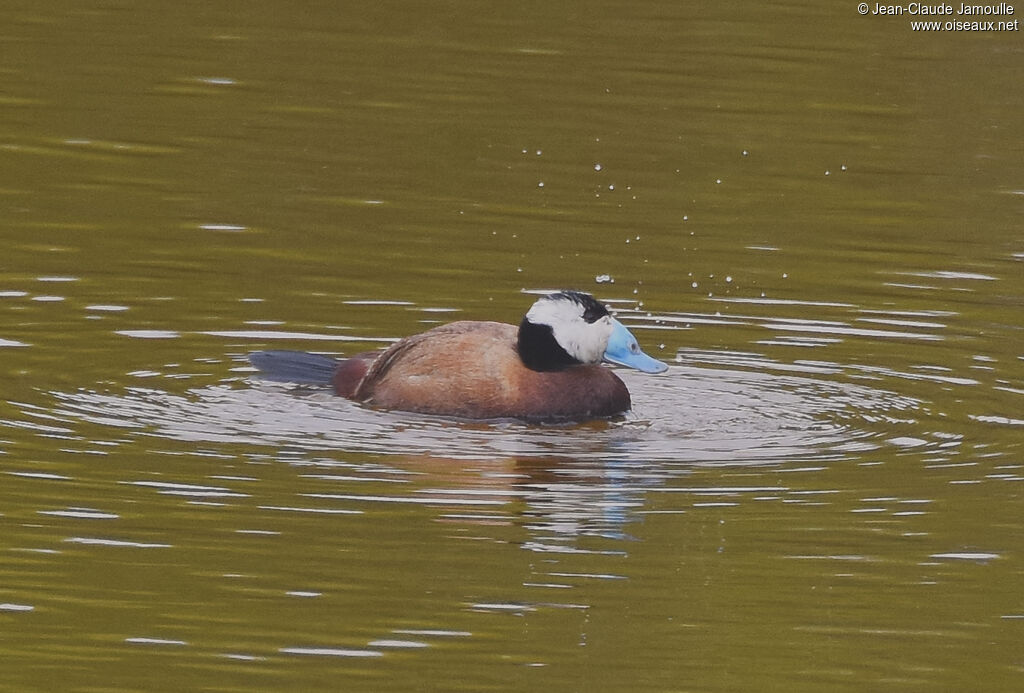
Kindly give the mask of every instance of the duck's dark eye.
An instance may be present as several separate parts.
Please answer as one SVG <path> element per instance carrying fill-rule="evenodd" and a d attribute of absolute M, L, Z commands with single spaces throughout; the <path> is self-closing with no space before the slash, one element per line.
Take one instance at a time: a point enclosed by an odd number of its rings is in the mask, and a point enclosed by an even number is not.
<path fill-rule="evenodd" d="M 589 306 L 585 309 L 583 317 L 587 323 L 592 323 L 609 314 L 607 310 L 601 303 L 597 303 L 593 306 Z"/>
<path fill-rule="evenodd" d="M 589 324 L 594 323 L 600 319 L 609 315 L 607 307 L 602 303 L 598 301 L 588 294 L 576 294 L 576 300 L 584 309 L 583 318 Z"/>

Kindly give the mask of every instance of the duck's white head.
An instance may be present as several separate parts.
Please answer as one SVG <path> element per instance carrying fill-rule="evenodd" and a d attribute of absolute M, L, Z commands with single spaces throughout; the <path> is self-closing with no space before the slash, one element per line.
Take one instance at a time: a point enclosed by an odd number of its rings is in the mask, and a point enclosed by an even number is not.
<path fill-rule="evenodd" d="M 517 347 L 520 358 L 527 367 L 539 371 L 555 371 L 582 364 L 594 364 L 606 361 L 639 369 L 648 372 L 660 372 L 668 368 L 664 364 L 644 354 L 627 328 L 611 316 L 606 306 L 588 294 L 575 291 L 562 291 L 541 297 L 534 303 L 520 324 Z"/>

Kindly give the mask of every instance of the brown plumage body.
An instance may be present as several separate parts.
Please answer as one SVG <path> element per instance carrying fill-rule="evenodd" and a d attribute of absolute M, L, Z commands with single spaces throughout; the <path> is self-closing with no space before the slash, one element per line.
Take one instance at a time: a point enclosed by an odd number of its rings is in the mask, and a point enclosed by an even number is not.
<path fill-rule="evenodd" d="M 630 395 L 624 383 L 610 370 L 600 365 L 577 365 L 555 371 L 537 371 L 526 368 L 519 356 L 516 346 L 518 327 L 496 322 L 460 321 L 439 327 L 401 340 L 380 354 L 360 354 L 341 363 L 334 374 L 333 385 L 338 394 L 376 407 L 430 414 L 478 419 L 511 418 L 546 421 L 577 420 L 615 415 L 631 409 Z"/>

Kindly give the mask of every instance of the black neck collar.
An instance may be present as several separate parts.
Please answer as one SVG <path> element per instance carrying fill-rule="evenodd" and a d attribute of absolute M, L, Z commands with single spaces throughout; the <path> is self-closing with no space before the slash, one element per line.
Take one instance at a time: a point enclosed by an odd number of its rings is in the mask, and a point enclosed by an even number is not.
<path fill-rule="evenodd" d="M 558 371 L 582 363 L 567 353 L 556 340 L 551 325 L 537 325 L 524 318 L 519 327 L 517 343 L 517 351 L 521 360 L 529 369 L 537 371 Z"/>

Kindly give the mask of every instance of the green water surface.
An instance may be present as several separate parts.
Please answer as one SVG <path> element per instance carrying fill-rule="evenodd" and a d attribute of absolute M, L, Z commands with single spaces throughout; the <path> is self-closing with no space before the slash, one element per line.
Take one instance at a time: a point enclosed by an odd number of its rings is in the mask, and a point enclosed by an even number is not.
<path fill-rule="evenodd" d="M 856 3 L 634 2 L 141 3 L 126 2 L 7 2 L 0 13 L 0 691 L 1014 691 L 1024 686 L 1024 47 L 1018 31 L 914 31 L 910 16 L 859 15 Z M 623 420 L 557 427 L 458 422 L 370 410 L 324 392 L 257 382 L 244 354 L 265 347 L 352 354 L 457 318 L 518 322 L 538 291 L 571 287 L 592 291 L 616 309 L 648 351 L 672 365 L 663 376 L 624 373 L 635 407 Z"/>

